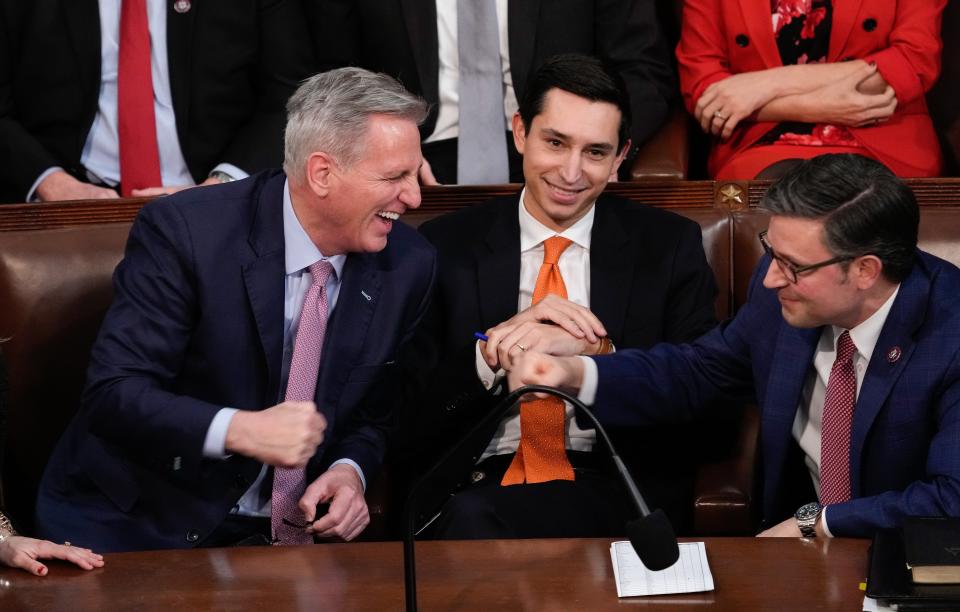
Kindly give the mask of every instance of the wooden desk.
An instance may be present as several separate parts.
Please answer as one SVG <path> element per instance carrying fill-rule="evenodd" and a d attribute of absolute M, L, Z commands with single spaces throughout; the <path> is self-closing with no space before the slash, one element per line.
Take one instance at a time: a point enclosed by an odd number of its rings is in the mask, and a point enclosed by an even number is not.
<path fill-rule="evenodd" d="M 798 610 L 859 610 L 864 596 L 857 586 L 865 577 L 868 541 L 847 539 L 824 540 L 729 538 L 707 538 L 705 547 L 717 589 L 709 593 L 617 600 L 609 552 L 610 540 L 530 540 L 417 543 L 419 602 L 422 610 L 619 610 L 668 604 L 670 612 L 686 610 L 775 611 Z M 6 568 L 0 570 L 0 610 L 26 610 L 247 610 L 401 610 L 403 606 L 402 556 L 400 542 L 340 544 L 293 548 L 220 549 L 110 554 L 104 569 L 87 572 L 51 562 L 49 576 L 40 578 Z"/>

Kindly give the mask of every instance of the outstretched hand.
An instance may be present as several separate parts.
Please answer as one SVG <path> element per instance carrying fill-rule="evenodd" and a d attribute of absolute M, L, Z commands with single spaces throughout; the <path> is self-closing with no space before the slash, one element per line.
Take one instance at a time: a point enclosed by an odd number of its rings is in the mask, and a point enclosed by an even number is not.
<path fill-rule="evenodd" d="M 49 541 L 20 536 L 9 536 L 0 545 L 0 563 L 11 567 L 23 569 L 37 576 L 46 576 L 49 568 L 38 559 L 59 559 L 70 562 L 86 570 L 103 567 L 104 561 L 102 556 L 86 548 L 55 544 Z"/>

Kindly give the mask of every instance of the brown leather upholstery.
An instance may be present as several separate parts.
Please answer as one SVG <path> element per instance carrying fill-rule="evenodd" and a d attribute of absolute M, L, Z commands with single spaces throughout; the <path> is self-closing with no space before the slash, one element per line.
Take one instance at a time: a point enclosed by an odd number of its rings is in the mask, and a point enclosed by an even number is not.
<path fill-rule="evenodd" d="M 3 348 L 8 368 L 10 409 L 2 478 L 8 511 L 21 529 L 29 531 L 33 518 L 33 506 L 38 482 L 53 447 L 78 405 L 90 348 L 112 296 L 111 274 L 120 259 L 130 223 L 119 223 L 75 228 L 0 233 L 0 337 L 9 338 Z"/>
<path fill-rule="evenodd" d="M 680 180 L 688 177 L 689 144 L 689 121 L 685 109 L 678 106 L 673 109 L 664 124 L 638 151 L 631 166 L 631 180 L 637 181 L 662 180 L 669 179 Z"/>

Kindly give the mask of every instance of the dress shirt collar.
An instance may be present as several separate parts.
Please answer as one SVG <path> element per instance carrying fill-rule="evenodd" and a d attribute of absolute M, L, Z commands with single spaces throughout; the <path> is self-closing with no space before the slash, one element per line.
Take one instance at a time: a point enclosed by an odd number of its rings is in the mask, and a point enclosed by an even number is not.
<path fill-rule="evenodd" d="M 869 317 L 858 325 L 849 330 L 850 336 L 861 358 L 869 362 L 886 320 L 899 291 L 899 283 L 885 302 Z M 845 329 L 831 325 L 833 334 L 832 347 L 836 352 L 836 341 Z"/>
<path fill-rule="evenodd" d="M 586 214 L 573 225 L 559 234 L 553 230 L 545 226 L 533 217 L 527 210 L 524 204 L 526 189 L 524 188 L 520 195 L 519 203 L 520 248 L 521 252 L 525 252 L 541 244 L 550 237 L 557 235 L 567 238 L 589 252 L 591 243 L 592 227 L 595 215 L 595 202 L 590 208 Z"/>
<path fill-rule="evenodd" d="M 293 209 L 288 183 L 285 179 L 283 194 L 284 247 L 285 251 L 285 274 L 291 275 L 307 268 L 321 259 L 327 259 L 334 269 L 337 279 L 342 278 L 342 272 L 346 258 L 345 254 L 336 255 L 331 257 L 325 257 L 311 240 L 303 228 Z"/>

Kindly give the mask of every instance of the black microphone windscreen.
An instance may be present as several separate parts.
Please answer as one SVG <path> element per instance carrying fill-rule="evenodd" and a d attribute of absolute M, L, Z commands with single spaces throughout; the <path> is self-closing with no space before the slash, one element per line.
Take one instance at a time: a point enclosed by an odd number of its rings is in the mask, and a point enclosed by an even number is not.
<path fill-rule="evenodd" d="M 639 558 L 648 569 L 656 571 L 665 569 L 676 563 L 679 557 L 679 547 L 671 523 L 664 513 L 658 509 L 647 516 L 627 523 L 627 532 L 631 543 Z"/>

